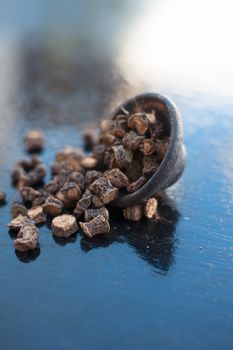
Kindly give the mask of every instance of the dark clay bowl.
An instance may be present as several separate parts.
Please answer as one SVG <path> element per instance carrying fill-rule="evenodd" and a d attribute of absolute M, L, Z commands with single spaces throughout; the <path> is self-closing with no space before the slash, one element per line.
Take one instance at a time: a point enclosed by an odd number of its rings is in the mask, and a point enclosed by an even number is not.
<path fill-rule="evenodd" d="M 144 93 L 128 100 L 121 105 L 117 107 L 112 116 L 113 119 L 119 114 L 123 114 L 126 109 L 130 114 L 135 112 L 138 108 L 145 112 L 156 111 L 158 117 L 170 135 L 170 142 L 166 153 L 159 167 L 156 171 L 140 189 L 133 193 L 128 194 L 120 193 L 119 197 L 112 204 L 117 207 L 127 207 L 144 201 L 159 192 L 174 184 L 180 177 L 184 169 L 186 161 L 186 150 L 183 144 L 183 121 L 174 103 L 168 98 L 156 93 Z"/>

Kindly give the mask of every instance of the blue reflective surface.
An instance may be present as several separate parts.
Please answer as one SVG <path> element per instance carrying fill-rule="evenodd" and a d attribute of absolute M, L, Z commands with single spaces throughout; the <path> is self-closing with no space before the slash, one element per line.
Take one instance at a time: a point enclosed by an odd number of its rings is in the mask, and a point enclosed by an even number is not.
<path fill-rule="evenodd" d="M 131 349 L 221 349 L 232 349 L 233 335 L 233 277 L 233 110 L 233 102 L 222 97 L 199 94 L 184 95 L 173 90 L 162 89 L 158 92 L 167 93 L 177 105 L 184 120 L 188 162 L 181 180 L 160 197 L 161 224 L 144 221 L 137 224 L 124 221 L 119 212 L 112 211 L 112 228 L 109 237 L 98 237 L 92 240 L 85 238 L 81 231 L 68 240 L 55 239 L 47 226 L 40 227 L 40 249 L 30 254 L 20 254 L 15 252 L 12 245 L 13 233 L 8 231 L 6 225 L 10 218 L 9 210 L 10 204 L 18 195 L 10 182 L 10 172 L 16 161 L 25 155 L 21 136 L 28 128 L 41 127 L 46 134 L 47 146 L 41 157 L 48 167 L 56 151 L 67 145 L 82 146 L 81 133 L 86 125 L 96 125 L 99 119 L 106 117 L 119 102 L 132 95 L 149 89 L 147 84 L 135 85 L 132 81 L 126 80 L 111 55 L 100 60 L 90 53 L 85 60 L 71 56 L 68 60 L 54 55 L 54 51 L 41 40 L 36 46 L 33 40 L 27 43 L 18 40 L 16 46 L 7 44 L 4 59 L 7 74 L 1 73 L 0 148 L 0 188 L 7 192 L 7 204 L 0 207 L 0 340 L 2 349 Z"/>

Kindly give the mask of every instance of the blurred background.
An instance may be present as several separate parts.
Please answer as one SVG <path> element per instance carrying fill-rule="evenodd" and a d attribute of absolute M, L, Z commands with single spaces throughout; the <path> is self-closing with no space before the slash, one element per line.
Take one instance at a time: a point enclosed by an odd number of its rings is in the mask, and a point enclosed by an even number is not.
<path fill-rule="evenodd" d="M 0 0 L 0 190 L 7 192 L 7 204 L 0 207 L 0 347 L 4 350 L 32 350 L 51 349 L 135 349 L 227 349 L 231 350 L 233 341 L 233 282 L 232 278 L 233 250 L 233 51 L 233 0 L 35 0 Z M 68 145 L 82 147 L 81 131 L 87 126 L 95 126 L 101 118 L 108 117 L 116 106 L 127 98 L 144 91 L 153 91 L 168 95 L 177 105 L 183 118 L 188 159 L 187 166 L 181 180 L 167 191 L 167 195 L 159 200 L 162 222 L 142 222 L 134 224 L 126 222 L 117 214 L 113 216 L 111 236 L 89 240 L 80 232 L 69 240 L 54 239 L 48 226 L 40 227 L 40 250 L 26 255 L 15 252 L 12 246 L 13 234 L 5 227 L 10 218 L 10 203 L 20 197 L 11 185 L 10 174 L 15 163 L 25 155 L 22 138 L 27 129 L 42 128 L 46 137 L 46 147 L 41 157 L 48 169 L 54 157 L 54 153 Z"/>

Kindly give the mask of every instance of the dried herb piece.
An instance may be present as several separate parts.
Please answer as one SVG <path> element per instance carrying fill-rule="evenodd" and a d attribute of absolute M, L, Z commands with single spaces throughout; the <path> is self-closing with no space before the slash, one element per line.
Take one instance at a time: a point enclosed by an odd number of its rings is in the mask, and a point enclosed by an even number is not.
<path fill-rule="evenodd" d="M 98 196 L 103 202 L 103 203 L 107 204 L 114 200 L 117 196 L 119 191 L 118 188 L 114 187 L 109 180 L 103 177 L 101 177 L 93 182 L 90 186 L 90 190 Z"/>
<path fill-rule="evenodd" d="M 144 185 L 146 181 L 146 178 L 144 176 L 140 176 L 137 180 L 129 184 L 128 188 L 127 186 L 127 191 L 131 193 L 136 191 Z"/>
<path fill-rule="evenodd" d="M 109 131 L 112 125 L 112 121 L 108 119 L 105 119 L 101 121 L 100 124 L 100 129 L 101 133 L 105 133 Z"/>
<path fill-rule="evenodd" d="M 141 219 L 143 215 L 143 209 L 142 205 L 138 205 L 140 204 L 136 205 L 123 209 L 123 215 L 125 219 L 133 221 L 137 221 L 141 220 Z"/>
<path fill-rule="evenodd" d="M 33 225 L 29 224 L 22 227 L 19 232 L 16 240 L 14 240 L 14 245 L 16 249 L 22 252 L 35 249 L 38 245 L 39 232 L 35 225 Z"/>
<path fill-rule="evenodd" d="M 99 139 L 99 142 L 109 146 L 114 144 L 114 143 L 116 140 L 116 136 L 110 133 L 105 133 L 101 135 Z"/>
<path fill-rule="evenodd" d="M 25 202 L 31 202 L 35 200 L 37 198 L 41 196 L 40 192 L 36 190 L 29 186 L 24 186 L 20 192 L 20 193 L 22 197 Z"/>
<path fill-rule="evenodd" d="M 144 139 L 144 136 L 141 136 L 137 134 L 137 133 L 132 130 L 126 134 L 122 140 L 123 145 L 129 149 L 133 151 L 134 151 L 139 148 L 139 146 Z"/>
<path fill-rule="evenodd" d="M 94 209 L 87 209 L 84 214 L 84 217 L 86 222 L 91 220 L 93 219 L 99 215 L 103 216 L 106 220 L 109 220 L 109 211 L 104 207 L 100 207 L 102 208 Z"/>
<path fill-rule="evenodd" d="M 104 172 L 104 176 L 109 180 L 114 187 L 121 188 L 127 187 L 129 185 L 129 181 L 127 177 L 120 169 L 116 168 L 113 169 L 109 170 L 108 170 Z"/>
<path fill-rule="evenodd" d="M 110 229 L 110 227 L 109 222 L 101 215 L 99 215 L 90 221 L 85 223 L 86 222 L 80 222 L 80 225 L 84 232 L 88 237 L 92 237 L 98 234 L 102 234 L 109 233 Z"/>
<path fill-rule="evenodd" d="M 44 213 L 43 208 L 42 206 L 36 206 L 38 207 L 34 207 L 30 209 L 29 209 L 27 214 L 30 219 L 34 221 L 35 224 L 41 224 L 45 223 L 47 218 L 46 219 L 46 214 Z"/>
<path fill-rule="evenodd" d="M 44 135 L 42 131 L 40 130 L 29 130 L 26 134 L 24 138 L 25 146 L 28 152 L 32 152 L 41 151 L 44 147 Z"/>
<path fill-rule="evenodd" d="M 74 182 L 75 183 L 83 190 L 85 186 L 85 178 L 83 174 L 80 172 L 74 171 L 70 173 L 68 177 L 68 181 Z"/>
<path fill-rule="evenodd" d="M 62 194 L 64 195 L 65 199 L 72 201 L 76 201 L 77 202 L 80 198 L 82 194 L 82 190 L 80 188 L 76 183 L 72 182 L 66 182 L 61 189 Z"/>
<path fill-rule="evenodd" d="M 93 195 L 92 200 L 92 206 L 95 208 L 99 208 L 103 207 L 105 203 L 96 195 Z"/>
<path fill-rule="evenodd" d="M 82 216 L 85 210 L 89 208 L 92 202 L 93 195 L 89 189 L 86 189 L 86 190 L 82 196 L 82 197 L 78 202 L 76 206 L 76 207 L 73 212 L 74 216 L 78 219 Z"/>
<path fill-rule="evenodd" d="M 153 140 L 149 139 L 146 139 L 142 141 L 139 147 L 141 152 L 146 156 L 150 155 L 154 153 L 156 149 L 156 146 Z"/>
<path fill-rule="evenodd" d="M 11 221 L 7 226 L 11 229 L 16 230 L 16 231 L 20 230 L 20 228 L 26 225 L 32 225 L 33 223 L 33 221 L 26 216 L 24 216 L 20 214 L 21 215 L 19 215 L 12 220 Z"/>
<path fill-rule="evenodd" d="M 155 198 L 151 198 L 147 200 L 145 207 L 145 216 L 149 219 L 159 219 L 159 215 L 157 211 L 158 203 L 157 199 Z"/>
<path fill-rule="evenodd" d="M 143 175 L 145 176 L 149 176 L 153 175 L 154 172 L 158 169 L 159 165 L 157 157 L 155 155 L 152 155 L 148 156 L 144 156 L 143 161 Z"/>
<path fill-rule="evenodd" d="M 64 214 L 54 218 L 52 221 L 52 230 L 54 235 L 58 237 L 68 237 L 77 232 L 78 228 L 77 221 L 76 223 L 76 218 L 72 215 Z"/>
<path fill-rule="evenodd" d="M 136 113 L 132 115 L 131 115 L 128 120 L 128 127 L 131 129 L 135 129 L 139 135 L 145 135 L 149 128 L 150 121 L 147 114 L 145 113 Z"/>
<path fill-rule="evenodd" d="M 0 191 L 0 204 L 4 203 L 6 199 L 6 194 L 4 192 Z"/>
<path fill-rule="evenodd" d="M 87 171 L 85 175 L 85 183 L 86 185 L 90 185 L 93 182 L 99 178 L 103 176 L 103 173 L 99 171 L 93 170 L 89 170 L 91 171 Z"/>
<path fill-rule="evenodd" d="M 119 138 L 123 138 L 128 130 L 127 123 L 127 116 L 126 116 L 122 114 L 115 117 L 115 119 L 112 123 L 112 131 L 115 136 Z"/>
<path fill-rule="evenodd" d="M 50 181 L 44 186 L 44 188 L 47 192 L 51 194 L 55 194 L 59 190 L 60 186 L 59 182 L 54 179 Z"/>
<path fill-rule="evenodd" d="M 81 166 L 85 168 L 86 169 L 91 169 L 95 168 L 95 167 L 97 164 L 97 159 L 96 159 L 92 156 L 88 156 L 84 158 L 83 159 L 81 162 Z"/>
<path fill-rule="evenodd" d="M 40 195 L 35 198 L 32 202 L 32 206 L 35 207 L 39 206 L 45 203 L 46 200 L 50 194 L 46 191 L 42 189 L 40 190 L 39 191 Z"/>
<path fill-rule="evenodd" d="M 54 196 L 49 196 L 46 200 L 44 204 L 43 203 L 43 208 L 44 212 L 52 216 L 56 216 L 60 215 L 63 209 L 63 205 L 62 201 L 57 198 L 53 197 Z"/>
<path fill-rule="evenodd" d="M 83 135 L 84 143 L 85 147 L 91 150 L 93 147 L 95 143 L 96 138 L 96 134 L 94 129 L 90 128 L 88 128 L 84 130 Z"/>
<path fill-rule="evenodd" d="M 167 139 L 158 140 L 157 139 L 155 143 L 156 155 L 159 161 L 162 161 L 167 151 L 169 144 L 169 138 L 165 138 Z"/>
<path fill-rule="evenodd" d="M 11 214 L 12 218 L 14 218 L 20 215 L 25 216 L 27 216 L 27 208 L 23 205 L 22 204 L 17 202 L 13 202 L 11 206 Z"/>

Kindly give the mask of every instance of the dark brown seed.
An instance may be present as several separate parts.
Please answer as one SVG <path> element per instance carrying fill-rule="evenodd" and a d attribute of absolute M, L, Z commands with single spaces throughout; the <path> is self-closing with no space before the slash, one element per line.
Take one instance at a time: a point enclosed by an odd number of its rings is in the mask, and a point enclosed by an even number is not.
<path fill-rule="evenodd" d="M 22 204 L 17 202 L 13 202 L 13 204 L 11 206 L 11 214 L 12 218 L 14 218 L 20 215 L 25 216 L 27 216 L 27 208 L 23 205 Z"/>
<path fill-rule="evenodd" d="M 28 131 L 24 138 L 25 146 L 27 150 L 27 151 L 32 152 L 37 151 L 41 151 L 44 147 L 44 135 L 42 131 L 40 130 L 31 130 L 29 131 Z"/>
<path fill-rule="evenodd" d="M 32 206 L 35 207 L 39 206 L 44 204 L 47 198 L 50 194 L 48 192 L 41 190 L 38 192 L 40 192 L 40 196 L 36 197 L 32 202 Z"/>
<path fill-rule="evenodd" d="M 43 208 L 44 212 L 52 216 L 56 216 L 60 215 L 63 209 L 63 205 L 62 201 L 57 198 L 50 196 L 49 196 L 46 200 L 44 204 L 43 203 Z"/>
<path fill-rule="evenodd" d="M 140 205 L 134 205 L 134 206 L 123 209 L 123 215 L 125 219 L 133 221 L 137 221 L 141 220 L 143 213 L 143 207 Z"/>
<path fill-rule="evenodd" d="M 0 191 L 0 204 L 4 203 L 6 199 L 6 194 L 4 192 Z"/>
<path fill-rule="evenodd" d="M 85 184 L 88 185 L 90 184 L 99 178 L 103 176 L 103 173 L 99 171 L 93 170 L 89 170 L 91 171 L 87 171 L 85 175 Z"/>
<path fill-rule="evenodd" d="M 104 176 L 109 180 L 114 187 L 121 188 L 127 187 L 129 185 L 129 181 L 127 177 L 121 170 L 117 168 L 113 168 L 115 169 L 108 170 L 104 172 Z"/>
<path fill-rule="evenodd" d="M 44 213 L 43 208 L 42 206 L 36 206 L 38 207 L 34 207 L 30 209 L 29 209 L 27 214 L 30 219 L 34 221 L 35 224 L 40 224 L 45 223 L 47 218 L 46 219 L 46 214 Z"/>
<path fill-rule="evenodd" d="M 83 135 L 84 143 L 85 147 L 91 150 L 93 147 L 95 143 L 96 138 L 96 134 L 94 129 L 90 128 L 88 128 L 84 130 Z"/>
<path fill-rule="evenodd" d="M 143 175 L 145 176 L 149 176 L 153 175 L 153 173 L 157 170 L 159 166 L 157 157 L 155 155 L 152 155 L 148 156 L 144 156 L 143 161 Z"/>
<path fill-rule="evenodd" d="M 109 214 L 108 210 L 104 207 L 100 207 L 102 208 L 94 209 L 87 209 L 84 214 L 84 217 L 86 222 L 91 220 L 98 216 L 98 215 L 102 215 L 106 220 L 109 220 Z"/>
<path fill-rule="evenodd" d="M 84 158 L 83 159 L 81 162 L 81 166 L 86 169 L 91 169 L 95 168 L 95 167 L 97 164 L 97 159 L 92 156 L 88 156 Z"/>
<path fill-rule="evenodd" d="M 64 214 L 54 218 L 52 221 L 52 228 L 53 234 L 59 237 L 68 237 L 77 232 L 78 228 L 77 221 L 76 223 L 76 218 L 72 215 Z"/>
<path fill-rule="evenodd" d="M 153 140 L 149 139 L 146 139 L 142 141 L 139 147 L 141 152 L 146 156 L 153 154 L 155 152 L 156 146 Z"/>
<path fill-rule="evenodd" d="M 158 203 L 157 199 L 155 198 L 151 198 L 146 202 L 145 209 L 145 216 L 149 219 L 159 219 L 159 215 L 157 211 Z"/>
<path fill-rule="evenodd" d="M 80 225 L 84 232 L 88 237 L 92 237 L 98 234 L 104 234 L 109 233 L 110 229 L 110 227 L 109 222 L 101 215 L 99 215 L 90 221 L 85 223 L 86 222 L 80 222 Z"/>
<path fill-rule="evenodd" d="M 82 190 L 80 188 L 76 183 L 72 182 L 66 182 L 61 189 L 61 191 L 65 198 L 71 201 L 75 201 L 77 202 L 80 198 L 82 194 Z"/>
<path fill-rule="evenodd" d="M 20 214 L 21 215 L 19 215 L 12 220 L 11 221 L 7 226 L 11 229 L 16 230 L 16 231 L 20 230 L 20 228 L 26 225 L 32 225 L 33 223 L 33 221 L 26 216 L 24 216 Z"/>
<path fill-rule="evenodd" d="M 139 135 L 145 135 L 149 128 L 149 125 L 150 121 L 146 113 L 136 113 L 132 115 L 131 115 L 129 119 L 128 120 L 128 127 L 131 129 L 135 129 Z"/>
<path fill-rule="evenodd" d="M 139 148 L 139 146 L 144 139 L 144 136 L 141 136 L 139 135 L 135 132 L 131 130 L 126 134 L 122 140 L 123 145 L 129 149 L 133 151 Z"/>
<path fill-rule="evenodd" d="M 127 191 L 131 193 L 136 191 L 144 185 L 146 181 L 146 178 L 143 176 L 140 177 L 135 181 L 130 184 L 127 188 Z"/>
<path fill-rule="evenodd" d="M 16 249 L 22 252 L 35 249 L 36 247 L 37 249 L 38 243 L 39 233 L 37 228 L 33 225 L 26 225 L 22 227 L 19 232 L 16 240 L 14 240 L 14 245 Z"/>
<path fill-rule="evenodd" d="M 111 182 L 105 178 L 103 177 L 101 177 L 93 182 L 90 186 L 90 190 L 94 193 L 106 204 L 110 203 L 112 201 L 117 197 L 119 191 L 118 188 L 112 186 Z"/>
<path fill-rule="evenodd" d="M 31 187 L 27 186 L 24 186 L 20 192 L 20 193 L 22 197 L 25 202 L 31 202 L 35 200 L 37 198 L 41 196 L 40 192 L 36 190 Z"/>

